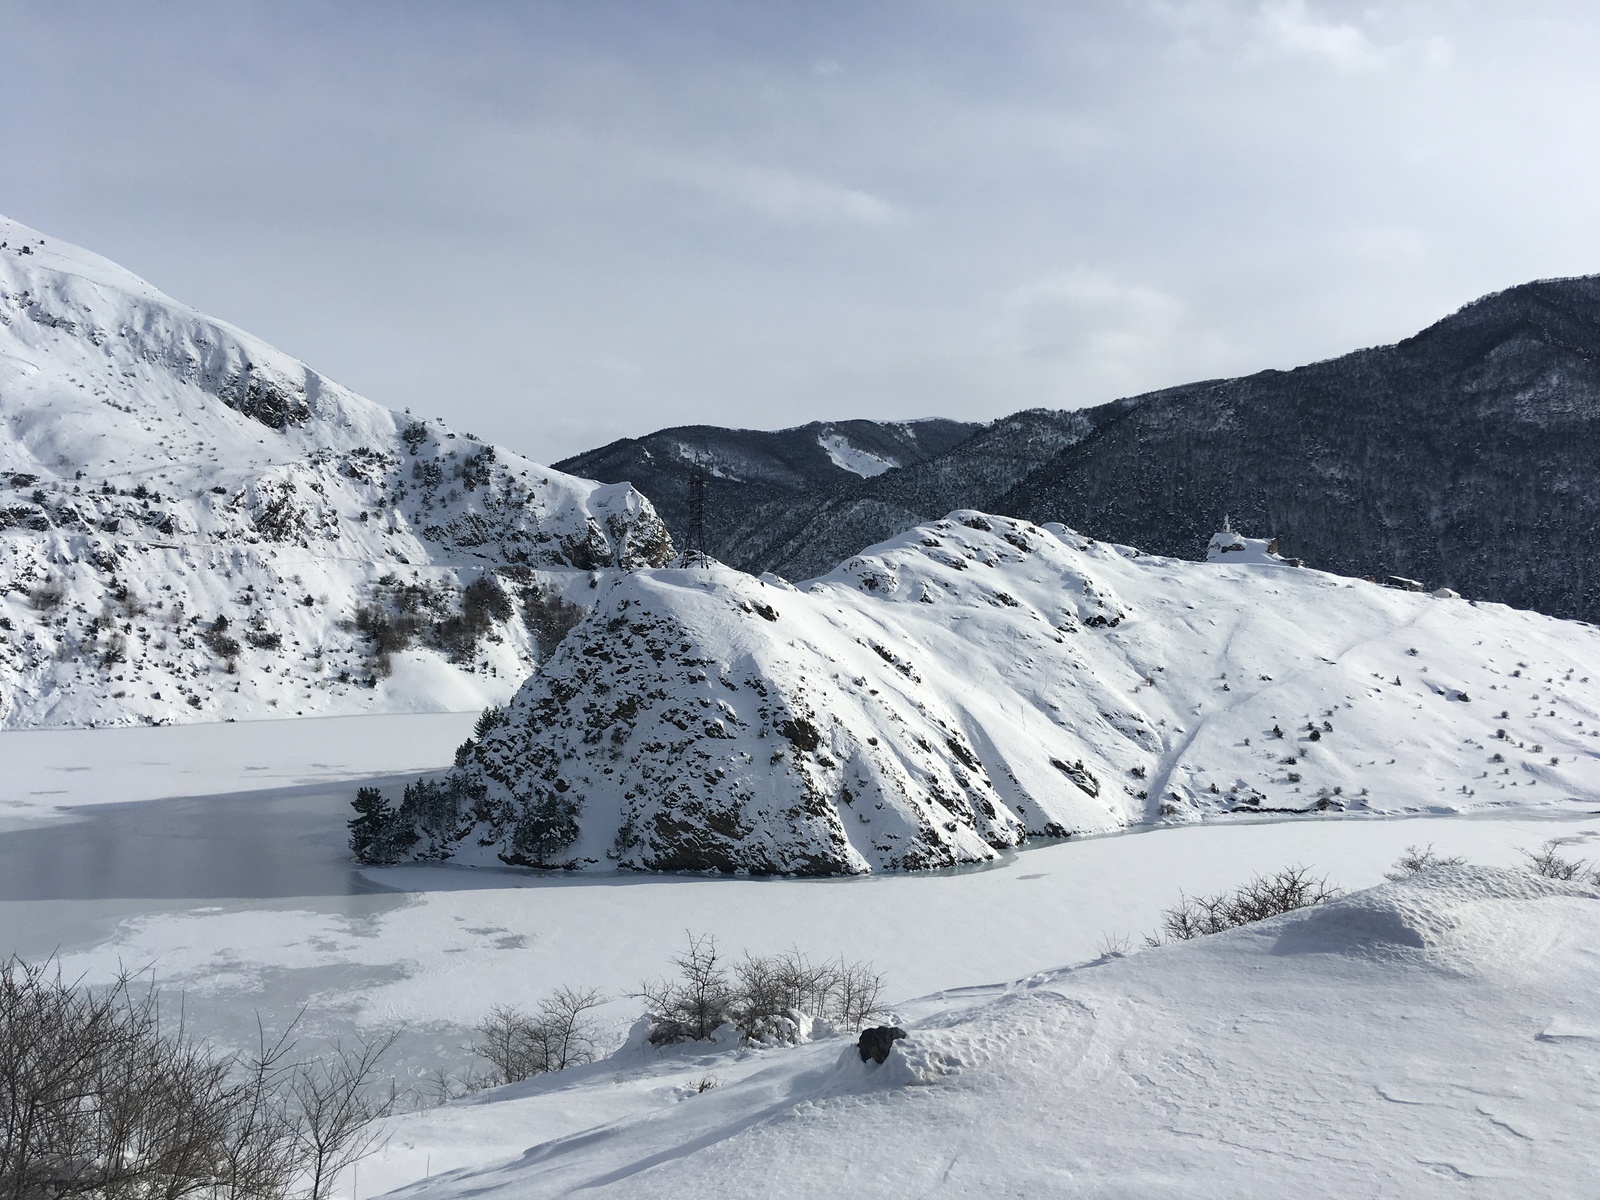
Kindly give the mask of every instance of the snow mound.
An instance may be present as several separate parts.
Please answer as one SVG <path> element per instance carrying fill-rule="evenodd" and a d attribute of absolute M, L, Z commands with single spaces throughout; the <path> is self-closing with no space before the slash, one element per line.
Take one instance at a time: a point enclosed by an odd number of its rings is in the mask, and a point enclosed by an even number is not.
<path fill-rule="evenodd" d="M 186 307 L 106 260 L 0 217 L 0 676 L 0 726 L 124 723 L 412 709 L 504 698 L 537 659 L 536 638 L 520 619 L 500 620 L 493 638 L 428 649 L 455 681 L 449 701 L 382 686 L 354 617 L 377 602 L 379 588 L 424 588 L 434 599 L 439 622 L 459 610 L 465 586 L 509 567 L 522 574 L 504 587 L 532 587 L 535 569 L 565 588 L 577 572 L 665 562 L 673 548 L 648 502 L 631 488 L 568 477 L 434 422 L 415 421 L 365 400 L 256 338 Z M 201 636 L 220 617 L 241 653 L 212 653 Z"/>
<path fill-rule="evenodd" d="M 798 591 L 720 567 L 631 571 L 599 590 L 590 613 L 506 708 L 422 823 L 414 854 L 469 863 L 800 874 L 849 874 L 988 861 L 1031 838 L 1264 813 L 1431 812 L 1600 798 L 1600 765 L 1588 723 L 1600 708 L 1600 634 L 1590 627 L 1488 605 L 1453 604 L 1320 573 L 1171 560 L 1002 517 L 962 510 L 875 547 Z"/>
<path fill-rule="evenodd" d="M 1482 946 L 1461 953 L 1474 934 L 1482 935 L 1486 914 L 1509 902 L 1525 903 L 1554 897 L 1600 899 L 1600 891 L 1588 886 L 1544 878 L 1521 871 L 1487 867 L 1444 867 L 1426 870 L 1408 878 L 1337 899 L 1284 919 L 1286 926 L 1274 946 L 1277 953 L 1385 954 L 1429 951 L 1436 962 L 1460 958 L 1482 960 Z"/>

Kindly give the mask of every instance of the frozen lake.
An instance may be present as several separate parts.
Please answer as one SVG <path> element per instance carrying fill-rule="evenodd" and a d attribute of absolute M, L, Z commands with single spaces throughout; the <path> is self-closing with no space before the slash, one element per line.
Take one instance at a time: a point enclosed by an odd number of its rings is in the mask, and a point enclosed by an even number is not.
<path fill-rule="evenodd" d="M 0 900 L 201 900 L 355 895 L 387 890 L 360 875 L 344 844 L 352 786 L 319 786 L 78 808 L 67 821 L 0 834 Z"/>

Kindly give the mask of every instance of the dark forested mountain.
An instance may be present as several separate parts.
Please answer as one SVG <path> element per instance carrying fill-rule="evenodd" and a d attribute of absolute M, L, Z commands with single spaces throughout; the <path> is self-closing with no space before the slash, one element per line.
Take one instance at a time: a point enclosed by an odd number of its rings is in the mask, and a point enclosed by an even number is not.
<path fill-rule="evenodd" d="M 1282 550 L 1315 566 L 1351 575 L 1394 574 L 1555 615 L 1600 622 L 1600 280 L 1600 276 L 1535 282 L 1482 298 L 1407 340 L 1300 368 L 1186 385 L 1074 412 L 1030 410 L 997 421 L 958 441 L 962 426 L 940 427 L 955 444 L 875 476 L 797 471 L 783 483 L 714 487 L 709 509 L 714 555 L 742 569 L 805 578 L 900 530 L 964 506 L 1067 524 L 1090 535 L 1173 556 L 1198 558 L 1225 515 L 1247 532 L 1279 537 Z M 566 460 L 560 468 L 609 481 L 630 480 L 653 499 L 678 533 L 688 452 L 660 482 L 645 470 L 613 471 L 607 458 L 686 442 L 685 431 L 668 431 Z M 855 428 L 849 423 L 764 435 L 705 430 L 706 446 L 737 437 L 818 441 L 812 430 Z"/>
<path fill-rule="evenodd" d="M 657 502 L 657 510 L 681 545 L 687 545 L 689 475 L 694 465 L 703 467 L 708 487 L 707 551 L 721 560 L 740 565 L 768 553 L 777 530 L 844 485 L 875 477 L 943 454 L 983 427 L 973 423 L 931 419 L 905 422 L 858 420 L 813 423 L 790 429 L 766 431 L 700 426 L 668 428 L 637 439 L 623 439 L 565 460 L 558 470 L 587 470 L 603 481 L 629 481 Z M 915 520 L 894 526 L 896 532 Z"/>
<path fill-rule="evenodd" d="M 1115 538 L 1157 553 L 1196 557 L 1226 512 L 1238 528 L 1279 536 L 1282 550 L 1321 568 L 1354 575 L 1393 573 L 1556 616 L 1600 619 L 1600 276 L 1530 283 L 1480 300 L 1401 343 L 1296 369 L 1176 388 L 1107 406 L 1093 434 L 1067 449 L 994 504 L 998 510 L 1040 520 L 1060 520 L 1094 536 Z"/>

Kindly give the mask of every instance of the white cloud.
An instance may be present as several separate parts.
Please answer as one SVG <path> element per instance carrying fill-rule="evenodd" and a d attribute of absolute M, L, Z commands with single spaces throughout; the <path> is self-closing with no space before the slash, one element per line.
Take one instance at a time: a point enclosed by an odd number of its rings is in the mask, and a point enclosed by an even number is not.
<path fill-rule="evenodd" d="M 1179 47 L 1189 52 L 1218 53 L 1251 62 L 1308 61 L 1347 75 L 1367 74 L 1406 61 L 1436 72 L 1449 66 L 1454 56 L 1449 41 L 1438 35 L 1414 35 L 1386 40 L 1375 37 L 1355 21 L 1331 17 L 1309 0 L 1253 0 L 1248 4 L 1230 0 L 1151 0 L 1148 10 L 1179 34 Z M 1365 10 L 1366 24 L 1380 23 L 1382 10 Z"/>
<path fill-rule="evenodd" d="M 656 156 L 647 161 L 647 170 L 665 180 L 690 188 L 723 202 L 754 213 L 781 224 L 846 223 L 873 225 L 891 222 L 900 215 L 895 206 L 869 192 L 783 169 L 707 160 Z"/>
<path fill-rule="evenodd" d="M 1381 68 L 1388 62 L 1393 51 L 1378 48 L 1361 30 L 1347 23 L 1336 23 L 1320 18 L 1305 0 L 1279 0 L 1263 6 L 1259 16 L 1259 28 L 1266 44 L 1285 54 L 1319 61 L 1342 72 L 1353 73 Z"/>

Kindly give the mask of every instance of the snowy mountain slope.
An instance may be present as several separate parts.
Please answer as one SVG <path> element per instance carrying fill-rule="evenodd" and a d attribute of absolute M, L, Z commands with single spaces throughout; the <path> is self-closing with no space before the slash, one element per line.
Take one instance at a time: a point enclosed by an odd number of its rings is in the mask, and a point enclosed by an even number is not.
<path fill-rule="evenodd" d="M 804 589 L 719 568 L 633 571 L 602 589 L 591 611 L 444 783 L 417 787 L 399 813 L 415 856 L 595 869 L 608 867 L 828 874 L 987 861 L 1028 838 L 1270 812 L 1446 812 L 1511 802 L 1531 804 L 1600 799 L 1600 631 L 1538 615 L 1391 589 L 1289 566 L 1263 553 L 1256 564 L 1191 563 L 1088 540 L 1068 530 L 967 511 L 909 532 L 851 560 Z"/>
<path fill-rule="evenodd" d="M 554 570 L 553 582 L 570 588 L 575 572 L 665 562 L 673 552 L 664 527 L 636 490 L 569 477 L 432 423 L 414 421 L 364 400 L 255 338 L 179 304 L 110 262 L 0 217 L 0 691 L 0 725 L 97 723 L 474 706 L 509 691 L 533 664 L 536 638 L 489 584 L 467 599 L 466 585 L 508 567 L 499 595 L 534 589 L 536 568 Z M 391 630 L 383 646 L 351 624 L 361 607 Z"/>
<path fill-rule="evenodd" d="M 1438 869 L 1228 933 L 999 985 L 938 994 L 902 1006 L 896 1017 L 908 1032 L 883 1065 L 866 1064 L 843 1038 L 772 1050 L 629 1046 L 604 1061 L 396 1120 L 389 1144 L 414 1165 L 415 1182 L 392 1196 L 516 1200 L 581 1193 L 605 1196 L 1136 1196 L 1140 1197 L 1573 1196 L 1592 1176 L 1600 1029 L 1589 1001 L 1600 982 L 1600 892 L 1512 871 L 1485 867 Z M 482 1147 L 474 1165 L 439 1172 L 471 1145 Z M 433 1178 L 420 1178 L 430 1147 Z"/>

